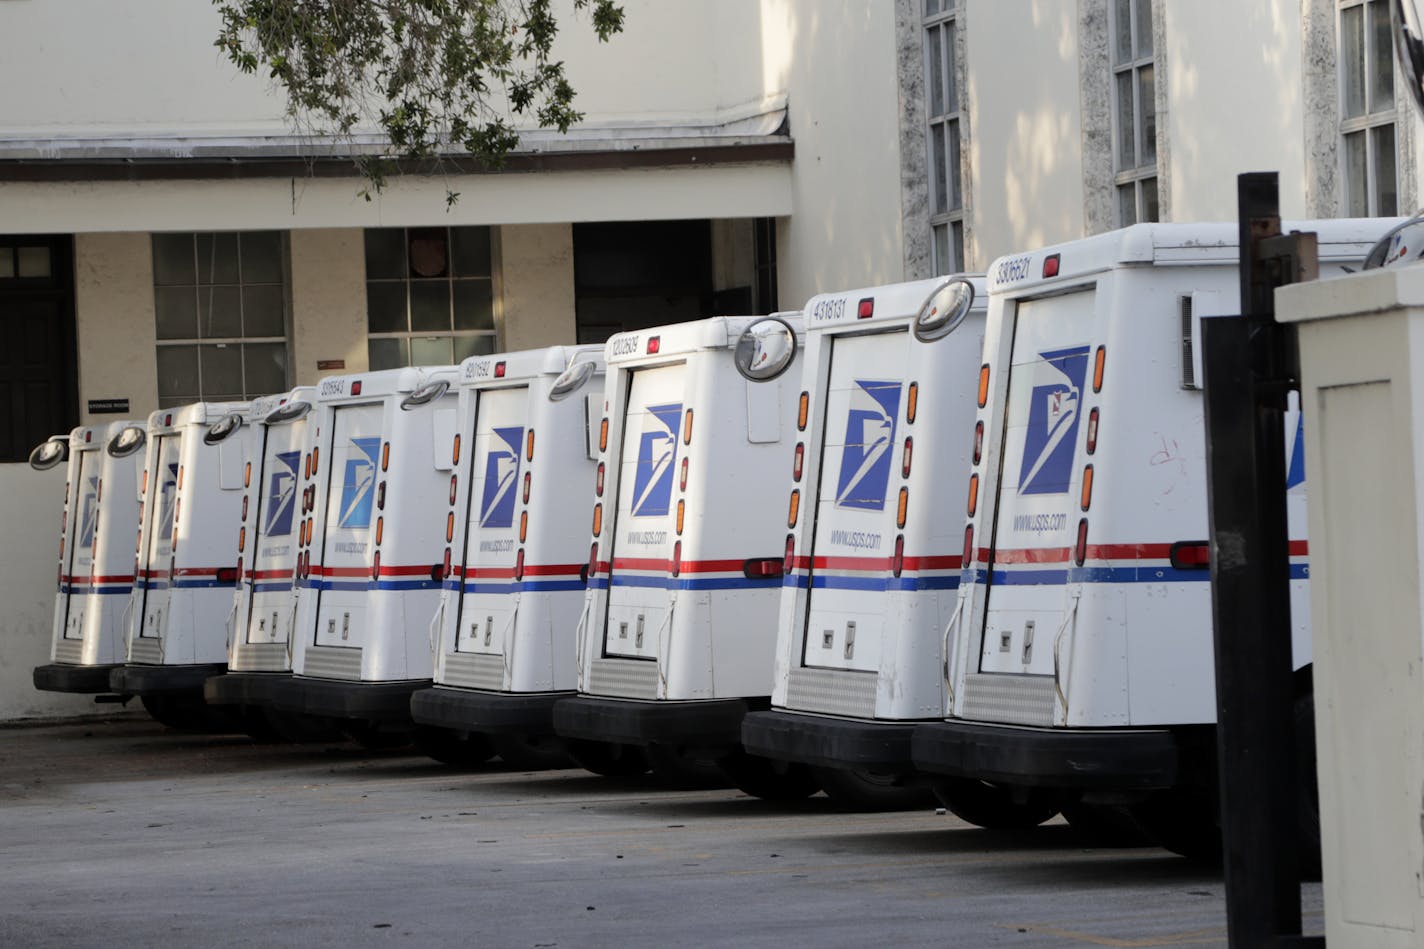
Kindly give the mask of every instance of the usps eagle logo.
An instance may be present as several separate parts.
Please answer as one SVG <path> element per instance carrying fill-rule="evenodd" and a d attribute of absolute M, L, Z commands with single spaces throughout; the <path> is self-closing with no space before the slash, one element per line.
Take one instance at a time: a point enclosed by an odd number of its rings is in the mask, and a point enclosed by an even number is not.
<path fill-rule="evenodd" d="M 892 458 L 891 450 L 895 438 L 902 383 L 894 381 L 854 380 L 854 387 L 851 391 L 846 430 L 834 506 L 841 508 L 878 511 L 884 510 Z"/>
<path fill-rule="evenodd" d="M 174 527 L 174 520 L 178 464 L 174 463 L 167 464 L 168 476 L 163 479 L 159 491 L 159 520 L 158 537 L 171 539 Z"/>
<path fill-rule="evenodd" d="M 1019 494 L 1061 494 L 1068 490 L 1071 479 L 1089 347 L 1081 346 L 1039 353 L 1039 359 L 1028 369 L 1033 375 L 1028 420 L 1018 488 Z"/>
<path fill-rule="evenodd" d="M 88 489 L 85 493 L 83 499 L 78 546 L 83 550 L 93 546 L 97 516 L 97 503 L 98 477 L 88 477 Z"/>
<path fill-rule="evenodd" d="M 509 528 L 513 523 L 516 493 L 515 489 L 520 467 L 519 451 L 524 429 L 517 427 L 494 428 L 486 460 L 479 523 L 480 527 Z"/>
<path fill-rule="evenodd" d="M 278 453 L 275 457 L 272 471 L 269 480 L 269 487 L 266 504 L 267 517 L 263 532 L 266 537 L 288 536 L 292 530 L 296 495 L 297 475 L 300 451 Z"/>
<path fill-rule="evenodd" d="M 1295 435 L 1288 454 L 1286 489 L 1290 491 L 1303 485 L 1306 479 L 1305 470 L 1303 425 L 1303 416 L 1298 414 Z"/>
<path fill-rule="evenodd" d="M 634 485 L 634 496 L 630 514 L 637 517 L 663 515 L 669 513 L 677 440 L 679 436 L 682 411 L 682 403 L 648 405 L 643 415 Z"/>
<path fill-rule="evenodd" d="M 372 512 L 377 458 L 381 441 L 379 437 L 351 438 L 344 473 L 338 527 L 345 529 L 364 529 L 369 526 Z"/>

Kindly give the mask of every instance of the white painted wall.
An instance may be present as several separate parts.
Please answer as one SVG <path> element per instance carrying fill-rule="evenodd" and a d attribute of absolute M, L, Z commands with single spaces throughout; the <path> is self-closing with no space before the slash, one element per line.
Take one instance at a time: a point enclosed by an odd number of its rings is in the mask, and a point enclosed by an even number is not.
<path fill-rule="evenodd" d="M 903 274 L 894 10 L 892 3 L 857 0 L 762 0 L 762 59 L 769 88 L 787 88 L 790 130 L 796 144 L 791 207 L 781 212 L 768 203 L 753 215 L 724 211 L 716 217 L 791 215 L 778 232 L 778 277 L 780 304 L 785 309 L 798 308 L 815 293 L 903 280 Z"/>
<path fill-rule="evenodd" d="M 968 116 L 972 126 L 969 187 L 973 189 L 974 239 L 965 258 L 983 269 L 998 256 L 1083 236 L 1084 231 L 1077 25 L 1077 5 L 1059 0 L 968 0 L 966 15 L 968 33 Z"/>
<path fill-rule="evenodd" d="M 1245 4 L 1232 0 L 1166 0 L 1166 30 L 1171 43 L 1167 56 L 1169 109 L 1166 117 L 1170 155 L 1171 214 L 1174 221 L 1215 221 L 1236 219 L 1236 175 L 1250 171 L 1279 171 L 1282 215 L 1305 217 L 1304 105 L 1302 101 L 1301 16 L 1299 0 L 1258 0 Z"/>
<path fill-rule="evenodd" d="M 494 245 L 495 316 L 502 350 L 510 352 L 576 342 L 574 303 L 574 264 L 572 228 L 566 224 L 504 226 L 497 229 Z"/>
<path fill-rule="evenodd" d="M 289 233 L 292 318 L 292 373 L 294 385 L 313 385 L 320 377 L 338 372 L 364 372 L 368 367 L 364 240 L 360 228 L 295 230 Z M 345 369 L 320 371 L 317 364 L 323 360 L 345 360 Z"/>
<path fill-rule="evenodd" d="M 83 411 L 90 399 L 129 398 L 128 418 L 144 418 L 157 407 L 156 330 L 150 233 L 119 232 L 115 233 L 77 233 L 75 240 L 76 318 L 81 424 L 114 420 L 113 416 L 94 417 Z"/>
<path fill-rule="evenodd" d="M 33 667 L 49 663 L 60 523 L 63 506 L 65 466 L 37 473 L 26 464 L 0 464 L 0 520 L 12 549 L 28 552 L 26 556 L 7 556 L 0 574 L 0 643 L 0 720 L 45 716 L 74 715 L 113 710 L 113 706 L 95 706 L 92 697 L 37 691 L 31 681 Z"/>

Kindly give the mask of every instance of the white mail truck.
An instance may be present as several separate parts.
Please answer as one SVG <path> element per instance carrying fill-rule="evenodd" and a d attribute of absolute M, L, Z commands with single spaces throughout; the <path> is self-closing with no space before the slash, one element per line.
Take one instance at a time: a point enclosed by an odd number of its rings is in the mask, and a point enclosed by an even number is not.
<path fill-rule="evenodd" d="M 554 724 L 576 761 L 599 772 L 643 767 L 627 748 L 641 748 L 660 772 L 682 782 L 703 762 L 722 760 L 734 781 L 765 795 L 811 794 L 817 789 L 806 768 L 746 755 L 741 746 L 741 723 L 748 711 L 769 706 L 786 533 L 800 518 L 781 493 L 767 488 L 783 479 L 797 431 L 796 379 L 787 375 L 802 337 L 800 314 L 777 317 L 724 317 L 617 334 L 606 344 L 607 371 L 599 430 L 599 468 L 592 497 L 588 592 L 578 623 L 578 695 L 555 703 Z"/>
<path fill-rule="evenodd" d="M 124 661 L 123 617 L 133 583 L 132 539 L 138 529 L 139 507 L 137 492 L 145 431 L 142 422 L 120 421 L 76 428 L 67 436 L 56 436 L 39 445 L 29 458 L 33 467 L 43 470 L 67 461 L 65 502 L 61 522 L 60 553 L 50 663 L 33 669 L 35 688 L 46 691 L 109 694 L 109 674 Z"/>
<path fill-rule="evenodd" d="M 962 497 L 943 488 L 960 480 L 970 464 L 974 418 L 974 392 L 983 341 L 985 286 L 982 276 L 959 276 L 814 296 L 805 306 L 806 346 L 799 377 L 804 410 L 783 478 L 803 514 L 787 534 L 789 566 L 782 586 L 771 710 L 750 712 L 742 726 L 745 748 L 756 755 L 810 765 L 825 792 L 846 806 L 877 808 L 929 804 L 929 786 L 915 777 L 909 740 L 915 723 L 942 717 L 945 681 L 937 657 L 959 596 Z"/>
<path fill-rule="evenodd" d="M 226 621 L 237 576 L 234 553 L 239 527 L 245 445 L 229 436 L 240 428 L 248 403 L 198 403 L 152 412 L 147 423 L 145 464 L 139 491 L 141 506 L 134 585 L 127 609 L 127 662 L 111 673 L 110 688 L 117 693 L 140 696 L 146 709 L 159 721 L 175 727 L 210 727 L 218 722 L 202 702 L 203 680 L 226 669 Z"/>
<path fill-rule="evenodd" d="M 595 479 L 596 429 L 602 408 L 604 367 L 603 346 L 553 348 L 471 358 L 462 363 L 448 510 L 456 522 L 455 562 L 445 584 L 436 618 L 434 686 L 412 695 L 412 716 L 417 723 L 447 733 L 449 741 L 426 743 L 444 754 L 453 749 L 465 758 L 482 742 L 516 766 L 542 766 L 565 761 L 553 730 L 552 709 L 556 700 L 573 694 L 576 684 L 574 636 L 586 591 L 589 497 Z"/>
<path fill-rule="evenodd" d="M 454 465 L 451 448 L 456 429 L 456 366 L 399 369 L 329 377 L 319 382 L 302 469 L 295 521 L 297 602 L 290 635 L 292 676 L 276 676 L 253 700 L 255 704 L 285 712 L 338 720 L 353 738 L 369 744 L 401 743 L 411 737 L 410 693 L 430 685 L 432 672 L 431 621 L 439 605 L 441 584 L 452 571 L 454 526 L 444 503 Z"/>
<path fill-rule="evenodd" d="M 1200 321 L 1239 310 L 1237 225 L 1233 224 L 1147 224 L 1000 259 L 992 266 L 984 356 L 977 380 L 974 456 L 960 478 L 964 569 L 944 654 L 931 659 L 945 673 L 945 721 L 917 726 L 911 743 L 914 763 L 938 777 L 937 792 L 956 814 L 983 826 L 1024 826 L 1066 807 L 1071 822 L 1125 807 L 1147 831 L 1173 850 L 1202 853 L 1221 843 L 1215 822 L 1214 678 Z M 1291 531 L 1292 612 L 1299 707 L 1308 720 L 1311 692 L 1303 466 L 1297 412 L 1286 489 Z M 1356 266 L 1393 221 L 1379 219 L 1288 222 L 1284 228 L 1318 232 L 1322 279 Z"/>

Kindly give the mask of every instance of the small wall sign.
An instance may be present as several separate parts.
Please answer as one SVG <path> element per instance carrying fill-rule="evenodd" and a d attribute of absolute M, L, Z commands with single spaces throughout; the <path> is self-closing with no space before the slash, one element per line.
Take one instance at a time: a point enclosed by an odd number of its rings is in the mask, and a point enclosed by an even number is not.
<path fill-rule="evenodd" d="M 88 413 L 93 414 L 124 414 L 130 412 L 130 401 L 126 398 L 112 398 L 108 399 L 88 399 Z"/>
<path fill-rule="evenodd" d="M 331 359 L 329 360 L 318 360 L 317 365 L 317 370 L 322 371 L 343 370 L 347 367 L 344 359 Z"/>

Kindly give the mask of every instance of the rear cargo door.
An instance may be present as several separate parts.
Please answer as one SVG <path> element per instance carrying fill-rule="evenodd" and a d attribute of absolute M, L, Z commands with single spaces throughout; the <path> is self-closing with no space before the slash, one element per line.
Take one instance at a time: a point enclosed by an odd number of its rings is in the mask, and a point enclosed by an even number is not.
<path fill-rule="evenodd" d="M 517 520 L 529 389 L 525 387 L 479 391 L 473 437 L 462 587 L 458 609 L 456 651 L 502 655 L 504 639 L 513 621 L 516 602 L 514 568 L 519 545 Z"/>
<path fill-rule="evenodd" d="M 379 402 L 335 408 L 330 445 L 323 447 L 321 465 L 326 466 L 327 502 L 321 550 L 322 580 L 318 591 L 316 646 L 359 647 L 363 642 L 366 595 L 370 585 L 374 547 L 372 534 L 378 515 L 376 499 L 382 441 L 383 404 Z M 386 505 L 388 511 L 395 500 L 387 498 Z"/>
<path fill-rule="evenodd" d="M 150 519 L 150 527 L 138 574 L 143 592 L 141 637 L 161 637 L 164 612 L 168 605 L 178 474 L 181 445 L 181 434 L 159 435 L 155 456 L 157 460 L 156 470 L 150 472 L 150 483 L 145 512 Z"/>
<path fill-rule="evenodd" d="M 1003 447 L 990 560 L 981 671 L 1052 675 L 1056 639 L 1072 632 L 1064 628 L 1068 577 L 1079 518 L 1078 499 L 1082 461 L 1077 456 L 1088 388 L 1095 293 L 1089 291 L 1018 303 L 1003 436 Z M 1056 648 L 1065 653 L 1071 644 L 1058 639 Z"/>
<path fill-rule="evenodd" d="M 677 471 L 680 456 L 686 364 L 633 371 L 618 465 L 618 501 L 614 519 L 609 600 L 604 645 L 605 655 L 652 659 L 658 656 L 658 644 L 671 615 L 674 580 L 669 570 L 676 539 L 675 520 Z"/>
<path fill-rule="evenodd" d="M 67 594 L 64 598 L 66 614 L 63 625 L 63 638 L 81 639 L 83 634 L 83 619 L 94 561 L 94 550 L 98 512 L 99 483 L 102 465 L 102 452 L 93 450 L 77 452 L 76 476 L 71 488 L 73 496 L 70 508 L 73 523 L 65 525 L 67 534 L 62 567 L 62 586 Z"/>
<path fill-rule="evenodd" d="M 247 643 L 286 643 L 294 610 L 292 595 L 293 569 L 296 552 L 297 504 L 301 451 L 295 435 L 303 429 L 298 423 L 263 427 L 261 466 L 254 480 L 259 489 L 250 494 L 258 507 L 251 522 L 255 534 L 249 541 L 252 560 L 245 566 L 250 587 L 249 614 L 246 618 Z"/>
<path fill-rule="evenodd" d="M 816 667 L 866 671 L 878 671 L 884 623 L 883 613 L 896 531 L 898 473 L 903 412 L 903 378 L 909 335 L 902 331 L 834 339 L 825 404 L 823 438 L 812 540 L 812 562 L 803 664 Z"/>

